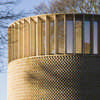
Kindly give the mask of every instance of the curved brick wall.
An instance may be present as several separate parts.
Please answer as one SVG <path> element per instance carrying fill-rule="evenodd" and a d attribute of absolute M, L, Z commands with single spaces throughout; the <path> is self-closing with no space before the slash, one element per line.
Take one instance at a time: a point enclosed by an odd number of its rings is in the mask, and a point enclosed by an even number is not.
<path fill-rule="evenodd" d="M 98 55 L 57 55 L 56 56 L 52 56 L 32 57 L 29 58 L 29 57 L 13 61 L 8 64 L 8 100 L 53 100 L 67 100 L 69 97 L 69 100 L 99 100 L 100 96 L 99 94 L 100 92 L 100 56 Z"/>
<path fill-rule="evenodd" d="M 66 100 L 69 98 L 72 100 L 78 100 L 79 98 L 79 65 L 80 63 L 79 56 L 65 55 L 66 56 L 62 55 L 63 56 L 49 56 L 37 57 L 33 57 L 16 60 L 8 64 L 8 100 Z"/>

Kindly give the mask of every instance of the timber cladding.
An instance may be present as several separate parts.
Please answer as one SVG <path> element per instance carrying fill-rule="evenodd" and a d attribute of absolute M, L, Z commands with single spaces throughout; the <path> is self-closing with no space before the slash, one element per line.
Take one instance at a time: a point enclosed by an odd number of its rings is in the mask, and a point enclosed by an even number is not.
<path fill-rule="evenodd" d="M 100 47 L 99 43 L 100 39 L 99 40 L 100 31 L 99 27 L 100 25 L 99 21 L 100 23 L 99 15 L 85 14 L 49 14 L 45 15 L 41 15 L 33 16 L 17 20 L 8 27 L 8 62 L 10 62 L 14 60 L 26 57 L 35 56 L 47 55 L 66 54 L 100 54 Z"/>

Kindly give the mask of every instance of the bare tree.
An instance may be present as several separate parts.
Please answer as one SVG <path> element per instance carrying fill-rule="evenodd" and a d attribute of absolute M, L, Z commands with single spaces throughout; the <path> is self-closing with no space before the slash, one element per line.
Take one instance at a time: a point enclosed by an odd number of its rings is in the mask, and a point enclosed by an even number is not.
<path fill-rule="evenodd" d="M 40 14 L 55 13 L 97 13 L 95 14 L 99 13 L 100 9 L 100 0 L 50 0 L 49 3 L 49 5 L 47 5 L 44 3 L 39 4 L 38 6 L 34 8 L 34 13 L 36 14 Z"/>

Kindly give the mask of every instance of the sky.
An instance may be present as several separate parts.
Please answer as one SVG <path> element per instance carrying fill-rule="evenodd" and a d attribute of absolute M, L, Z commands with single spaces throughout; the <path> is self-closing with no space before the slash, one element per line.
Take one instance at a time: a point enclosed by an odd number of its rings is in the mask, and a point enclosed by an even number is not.
<path fill-rule="evenodd" d="M 31 11 L 33 7 L 37 6 L 40 2 L 45 2 L 46 3 L 49 1 L 47 0 L 17 0 L 18 2 L 18 4 L 14 5 L 14 9 L 13 9 L 16 13 L 21 11 L 22 10 Z M 4 73 L 0 73 L 0 100 L 7 100 L 7 73 L 3 72 Z M 0 52 L 0 61 L 2 61 L 2 64 L 0 63 L 1 64 L 0 67 L 3 66 L 5 66 L 6 69 L 7 66 L 7 59 L 8 61 L 7 56 L 8 56 L 7 53 L 8 49 L 7 48 L 7 43 L 3 43 L 3 46 L 1 41 L 0 40 L 0 48 L 4 48 L 6 49 L 1 49 Z M 13 21 L 9 21 L 9 24 L 13 23 L 11 22 Z M 4 33 L 8 30 L 2 32 L 4 32 Z M 7 0 L 2 0 L 5 1 Z"/>

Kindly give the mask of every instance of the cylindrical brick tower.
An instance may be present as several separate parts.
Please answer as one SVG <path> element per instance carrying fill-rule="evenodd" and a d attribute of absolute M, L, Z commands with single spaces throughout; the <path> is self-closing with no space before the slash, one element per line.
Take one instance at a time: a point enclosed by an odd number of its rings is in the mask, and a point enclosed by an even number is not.
<path fill-rule="evenodd" d="M 7 99 L 10 100 L 100 100 L 96 98 L 99 98 L 100 87 L 99 83 L 100 83 L 99 79 L 100 75 L 100 44 L 99 46 L 100 40 L 100 27 L 99 29 L 100 23 L 100 15 L 84 14 L 49 14 L 45 15 L 40 15 L 24 18 L 16 21 L 9 26 L 8 31 L 8 91 L 8 95 Z"/>

